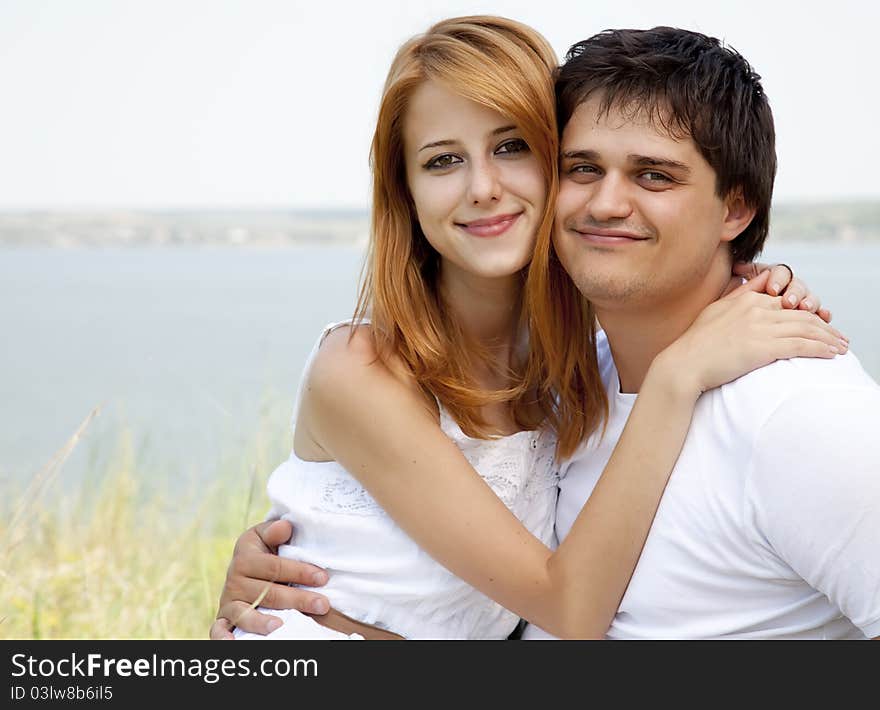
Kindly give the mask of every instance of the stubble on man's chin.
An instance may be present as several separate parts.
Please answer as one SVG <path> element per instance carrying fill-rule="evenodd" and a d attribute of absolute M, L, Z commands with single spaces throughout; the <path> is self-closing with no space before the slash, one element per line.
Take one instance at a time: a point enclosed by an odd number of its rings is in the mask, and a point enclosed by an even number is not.
<path fill-rule="evenodd" d="M 702 298 L 707 280 L 714 283 L 713 273 L 730 274 L 729 259 L 717 254 L 718 262 L 713 261 L 716 256 L 708 252 L 703 259 L 694 258 L 686 264 L 654 264 L 654 269 L 628 273 L 613 270 L 605 271 L 588 268 L 570 275 L 581 294 L 591 301 L 597 310 L 620 311 L 630 310 L 638 313 L 653 312 L 691 300 Z"/>
<path fill-rule="evenodd" d="M 649 279 L 635 275 L 622 277 L 618 274 L 604 273 L 591 272 L 581 272 L 571 276 L 580 293 L 593 303 L 598 309 L 612 309 L 624 306 L 634 306 L 645 301 L 649 296 L 651 288 Z"/>

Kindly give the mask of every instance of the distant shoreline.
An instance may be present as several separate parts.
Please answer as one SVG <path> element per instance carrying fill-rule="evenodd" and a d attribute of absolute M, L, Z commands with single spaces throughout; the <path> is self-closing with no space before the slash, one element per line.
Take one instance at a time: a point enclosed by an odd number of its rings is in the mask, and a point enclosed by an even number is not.
<path fill-rule="evenodd" d="M 68 210 L 0 210 L 0 246 L 46 246 L 66 248 L 124 246 L 174 246 L 283 247 L 309 245 L 365 245 L 369 234 L 369 213 L 365 210 L 198 209 L 136 210 Z M 771 238 L 773 242 L 880 243 L 880 200 L 820 203 L 781 203 L 773 209 L 771 220 Z"/>

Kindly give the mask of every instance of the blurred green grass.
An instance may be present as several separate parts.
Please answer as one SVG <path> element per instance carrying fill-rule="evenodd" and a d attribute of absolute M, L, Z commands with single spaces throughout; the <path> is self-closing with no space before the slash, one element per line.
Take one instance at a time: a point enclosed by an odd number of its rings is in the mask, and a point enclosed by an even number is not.
<path fill-rule="evenodd" d="M 287 456 L 290 444 L 285 417 L 275 417 L 271 407 L 266 407 L 247 445 L 224 457 L 220 467 L 208 476 L 190 476 L 178 481 L 174 475 L 144 470 L 137 460 L 131 432 L 124 428 L 90 445 L 112 449 L 101 471 L 93 471 L 77 486 L 62 485 L 64 459 L 89 436 L 90 416 L 52 460 L 25 484 L 8 484 L 0 504 L 0 639 L 206 639 L 235 540 L 242 530 L 261 520 L 269 506 L 264 485 L 271 470 Z"/>

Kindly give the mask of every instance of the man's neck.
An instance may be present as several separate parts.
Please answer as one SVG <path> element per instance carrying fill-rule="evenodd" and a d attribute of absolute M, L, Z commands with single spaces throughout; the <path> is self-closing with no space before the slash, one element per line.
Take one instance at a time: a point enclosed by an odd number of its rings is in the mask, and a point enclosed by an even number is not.
<path fill-rule="evenodd" d="M 637 393 L 655 357 L 687 330 L 704 308 L 721 296 L 730 281 L 730 264 L 727 259 L 717 260 L 701 282 L 696 285 L 658 301 L 620 304 L 610 304 L 606 307 L 596 303 L 596 310 L 599 321 L 607 336 L 623 393 Z"/>

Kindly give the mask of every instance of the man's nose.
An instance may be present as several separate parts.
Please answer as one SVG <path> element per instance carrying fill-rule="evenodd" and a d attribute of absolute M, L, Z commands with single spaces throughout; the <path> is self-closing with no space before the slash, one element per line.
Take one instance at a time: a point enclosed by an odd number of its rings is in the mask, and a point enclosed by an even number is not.
<path fill-rule="evenodd" d="M 499 199 L 502 191 L 498 167 L 490 160 L 474 160 L 471 165 L 470 177 L 467 198 L 473 205 L 488 204 Z"/>
<path fill-rule="evenodd" d="M 586 207 L 592 218 L 598 222 L 602 222 L 629 217 L 632 211 L 630 190 L 631 186 L 625 176 L 609 173 L 604 176 L 594 185 L 587 202 Z"/>

